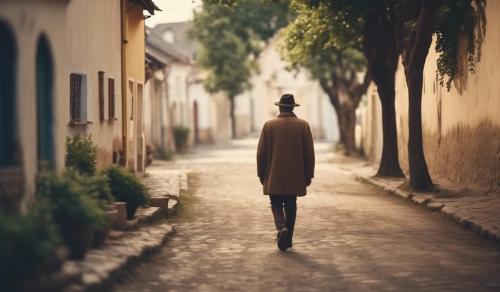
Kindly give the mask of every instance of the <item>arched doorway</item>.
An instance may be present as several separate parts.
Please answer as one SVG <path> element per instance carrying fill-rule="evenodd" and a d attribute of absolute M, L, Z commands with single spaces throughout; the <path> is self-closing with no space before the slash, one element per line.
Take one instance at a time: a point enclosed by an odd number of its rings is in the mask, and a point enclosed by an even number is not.
<path fill-rule="evenodd" d="M 20 154 L 18 146 L 18 131 L 16 117 L 16 65 L 17 59 L 15 39 L 13 32 L 5 22 L 0 21 L 0 98 L 0 168 L 20 166 Z"/>
<path fill-rule="evenodd" d="M 0 208 L 4 210 L 8 210 L 16 212 L 19 208 L 24 188 L 22 161 L 22 155 L 19 146 L 19 128 L 17 124 L 17 65 L 17 49 L 15 36 L 13 31 L 8 24 L 0 20 Z"/>
<path fill-rule="evenodd" d="M 194 140 L 197 145 L 200 142 L 199 137 L 199 123 L 198 108 L 198 104 L 196 100 L 193 103 L 193 122 L 194 136 Z"/>
<path fill-rule="evenodd" d="M 54 145 L 54 136 L 53 97 L 53 61 L 50 46 L 46 35 L 41 35 L 38 41 L 36 57 L 36 85 L 37 107 L 37 158 L 40 166 L 47 166 L 50 168 L 54 168 L 55 164 Z"/>

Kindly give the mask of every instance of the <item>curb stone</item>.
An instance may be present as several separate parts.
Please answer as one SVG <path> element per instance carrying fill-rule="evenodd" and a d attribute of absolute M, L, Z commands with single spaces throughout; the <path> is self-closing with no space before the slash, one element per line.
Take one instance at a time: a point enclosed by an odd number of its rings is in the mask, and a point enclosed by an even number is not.
<path fill-rule="evenodd" d="M 102 248 L 93 250 L 89 252 L 84 261 L 68 261 L 63 267 L 64 270 L 78 270 L 81 276 L 78 283 L 75 283 L 63 290 L 66 291 L 74 292 L 83 291 L 108 291 L 111 284 L 118 280 L 125 270 L 136 264 L 152 253 L 160 249 L 170 236 L 175 233 L 175 226 L 167 224 L 161 224 L 142 228 L 139 230 L 130 232 L 120 240 L 110 242 Z"/>
<path fill-rule="evenodd" d="M 428 193 L 416 194 L 409 191 L 402 190 L 394 186 L 390 186 L 389 183 L 369 176 L 364 174 L 360 174 L 351 169 L 350 171 L 354 176 L 356 180 L 373 185 L 393 195 L 415 204 L 433 212 L 439 212 L 444 216 L 451 219 L 465 228 L 473 231 L 480 236 L 500 245 L 500 225 L 495 225 L 495 223 L 487 224 L 481 224 L 475 220 L 474 216 L 460 211 L 459 208 L 453 206 L 453 201 L 448 205 L 446 201 L 441 201 L 432 193 Z M 399 179 L 400 183 L 404 182 L 404 179 Z"/>

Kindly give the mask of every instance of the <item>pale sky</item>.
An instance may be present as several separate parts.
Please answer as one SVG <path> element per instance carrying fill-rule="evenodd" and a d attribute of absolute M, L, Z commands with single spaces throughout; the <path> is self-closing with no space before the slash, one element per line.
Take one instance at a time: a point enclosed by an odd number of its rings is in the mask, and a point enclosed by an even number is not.
<path fill-rule="evenodd" d="M 163 11 L 157 12 L 153 16 L 146 20 L 146 25 L 150 27 L 154 27 L 157 23 L 177 22 L 191 20 L 193 17 L 193 9 L 201 7 L 201 0 L 154 0 L 154 3 Z"/>

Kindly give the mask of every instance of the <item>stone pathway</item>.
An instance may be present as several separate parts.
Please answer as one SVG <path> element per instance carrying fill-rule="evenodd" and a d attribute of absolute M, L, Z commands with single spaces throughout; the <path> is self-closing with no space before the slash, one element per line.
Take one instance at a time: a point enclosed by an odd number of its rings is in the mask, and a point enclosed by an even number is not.
<path fill-rule="evenodd" d="M 298 200 L 298 214 L 294 247 L 286 252 L 279 252 L 274 242 L 275 232 L 267 197 L 262 195 L 255 168 L 255 140 L 242 140 L 229 147 L 205 148 L 175 163 L 175 167 L 185 167 L 193 170 L 197 175 L 190 184 L 193 193 L 186 211 L 176 226 L 177 233 L 160 252 L 147 263 L 132 271 L 130 276 L 115 287 L 115 291 L 364 291 L 500 291 L 500 249 L 439 215 L 431 213 L 392 197 L 375 187 L 355 181 L 351 174 L 327 162 L 326 144 L 317 144 L 317 171 L 309 195 Z"/>
<path fill-rule="evenodd" d="M 479 188 L 470 188 L 458 186 L 439 178 L 434 177 L 433 180 L 438 187 L 438 191 L 419 193 L 413 192 L 404 187 L 407 183 L 407 179 L 399 179 L 377 178 L 373 177 L 377 170 L 371 165 L 366 165 L 364 161 L 351 160 L 351 162 L 342 164 L 341 168 L 352 172 L 356 177 L 359 180 L 369 183 L 403 199 L 417 204 L 431 211 L 437 211 L 438 213 L 450 218 L 459 223 L 466 228 L 470 228 L 483 237 L 500 244 L 500 194 L 495 194 Z"/>

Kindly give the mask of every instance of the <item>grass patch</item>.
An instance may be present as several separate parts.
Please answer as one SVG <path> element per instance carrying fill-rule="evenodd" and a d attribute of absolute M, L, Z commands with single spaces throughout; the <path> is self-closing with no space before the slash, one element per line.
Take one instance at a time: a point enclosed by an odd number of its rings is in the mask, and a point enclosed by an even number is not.
<path fill-rule="evenodd" d="M 198 175 L 194 173 L 190 173 L 188 177 L 188 190 L 181 192 L 179 201 L 177 206 L 177 210 L 175 215 L 167 219 L 167 223 L 177 223 L 181 222 L 188 221 L 196 216 L 195 212 L 193 211 L 192 207 L 198 200 L 194 195 L 198 188 Z"/>

